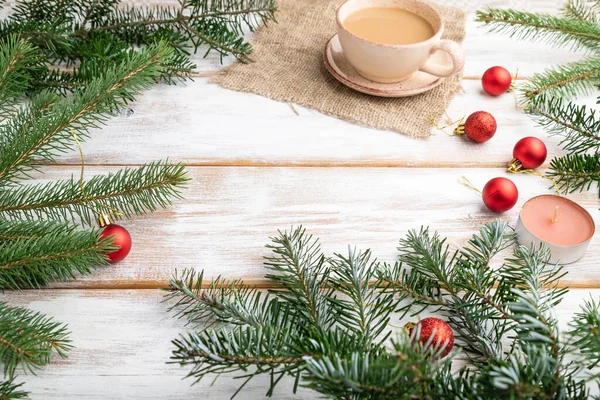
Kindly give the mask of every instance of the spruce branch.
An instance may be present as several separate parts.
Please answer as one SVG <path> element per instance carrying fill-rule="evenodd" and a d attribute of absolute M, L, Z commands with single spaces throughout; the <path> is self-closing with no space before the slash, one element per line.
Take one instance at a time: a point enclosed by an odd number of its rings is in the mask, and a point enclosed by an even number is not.
<path fill-rule="evenodd" d="M 559 97 L 547 97 L 542 95 L 533 99 L 528 105 L 528 109 L 535 120 L 549 132 L 549 134 L 562 136 L 561 145 L 571 154 L 581 153 L 589 151 L 596 151 L 600 150 L 600 119 L 595 111 L 584 105 L 577 105 L 567 101 Z"/>
<path fill-rule="evenodd" d="M 557 96 L 563 96 L 570 97 L 579 95 L 592 93 L 600 83 L 600 57 L 593 57 L 578 61 L 569 63 L 552 68 L 546 69 L 544 72 L 535 74 L 530 80 L 523 84 L 520 88 L 526 98 L 530 100 L 542 94 Z"/>
<path fill-rule="evenodd" d="M 166 161 L 153 163 L 136 168 L 126 168 L 107 175 L 97 175 L 81 185 L 79 181 L 73 178 L 46 183 L 12 186 L 0 193 L 0 215 L 7 219 L 16 219 L 21 218 L 29 220 L 40 218 L 80 220 L 85 224 L 89 225 L 93 223 L 99 212 L 109 209 L 119 211 L 122 215 L 115 215 L 115 218 L 126 218 L 155 211 L 160 207 L 164 208 L 170 205 L 174 199 L 180 198 L 180 190 L 189 180 L 182 164 L 173 165 Z"/>
<path fill-rule="evenodd" d="M 56 322 L 54 319 L 22 307 L 12 307 L 0 301 L 0 363 L 3 367 L 5 376 L 12 376 L 18 365 L 31 372 L 49 363 L 52 354 L 57 354 L 64 359 L 71 348 L 68 331 L 66 325 Z"/>
<path fill-rule="evenodd" d="M 15 109 L 15 105 L 28 88 L 32 79 L 32 70 L 40 68 L 40 55 L 38 49 L 16 35 L 10 35 L 0 40 L 0 122 L 9 117 Z"/>
<path fill-rule="evenodd" d="M 476 20 L 486 25 L 490 31 L 510 34 L 509 36 L 521 39 L 531 39 L 545 41 L 556 46 L 570 46 L 572 50 L 581 49 L 586 49 L 597 53 L 600 49 L 600 26 L 592 21 L 560 17 L 546 14 L 538 14 L 508 9 L 491 8 L 484 11 L 477 11 Z"/>
<path fill-rule="evenodd" d="M 60 231 L 55 230 L 50 234 L 38 237 L 35 236 L 0 242 L 0 289 L 6 289 L 17 290 L 23 288 L 38 288 L 46 286 L 50 282 L 67 280 L 76 278 L 78 274 L 89 274 L 95 269 L 108 263 L 107 254 L 117 249 L 109 238 L 100 239 L 100 231 L 96 229 L 80 230 L 73 226 L 63 226 L 64 230 Z M 48 231 L 49 225 L 39 228 L 31 227 L 29 231 L 38 232 L 44 230 Z M 25 223 L 14 230 L 25 231 Z"/>
<path fill-rule="evenodd" d="M 307 358 L 307 370 L 311 373 L 306 378 L 307 382 L 306 386 L 319 392 L 330 398 L 347 399 L 423 399 L 440 398 L 440 389 L 437 388 L 445 375 L 449 375 L 451 359 L 449 358 L 442 362 L 433 362 L 431 352 L 419 345 L 414 343 L 408 335 L 402 334 L 393 344 L 393 352 L 389 353 L 377 354 L 352 353 L 342 358 L 338 355 L 315 358 Z"/>
<path fill-rule="evenodd" d="M 176 311 L 176 317 L 183 317 L 196 326 L 202 322 L 212 322 L 213 317 L 218 323 L 238 325 L 261 326 L 272 322 L 273 317 L 282 311 L 282 304 L 276 299 L 272 299 L 255 288 L 249 287 L 240 280 L 228 281 L 219 277 L 211 281 L 206 289 L 202 287 L 205 283 L 203 271 L 198 272 L 191 270 L 185 270 L 180 274 L 175 273 L 170 279 L 169 293 L 165 299 L 169 301 L 173 299 L 174 303 L 168 311 Z"/>
<path fill-rule="evenodd" d="M 392 312 L 395 307 L 396 302 L 393 291 L 388 291 L 384 294 L 373 284 L 377 271 L 377 264 L 376 260 L 371 261 L 371 251 L 361 252 L 349 247 L 347 257 L 337 253 L 331 261 L 331 272 L 330 287 L 350 299 L 347 300 L 335 297 L 328 297 L 337 322 L 351 331 L 360 340 L 366 343 L 385 342 L 389 333 L 380 337 L 388 327 Z"/>
<path fill-rule="evenodd" d="M 92 2 L 72 2 L 54 1 L 45 3 L 37 1 L 21 1 L 7 23 L 0 27 L 0 33 L 17 32 L 45 50 L 47 57 L 54 62 L 62 62 L 74 65 L 88 58 L 100 59 L 100 54 L 95 54 L 95 50 L 112 49 L 115 58 L 131 47 L 151 45 L 159 41 L 167 41 L 179 55 L 186 56 L 192 51 L 197 52 L 202 45 L 208 45 L 208 51 L 214 50 L 223 55 L 232 55 L 244 62 L 250 61 L 251 47 L 243 38 L 244 29 L 253 30 L 262 24 L 275 20 L 276 4 L 274 0 L 223 0 L 213 1 L 205 0 L 195 1 L 181 0 L 178 7 L 165 6 L 120 8 L 117 1 L 102 1 L 98 6 Z M 193 67 L 187 58 L 180 61 L 179 66 L 187 65 Z M 105 45 L 91 45 L 99 40 Z"/>
<path fill-rule="evenodd" d="M 14 383 L 14 378 L 7 380 L 0 380 L 0 400 L 24 399 L 28 398 L 28 393 L 21 390 L 22 383 L 18 384 Z"/>
<path fill-rule="evenodd" d="M 598 375 L 581 376 L 580 371 L 598 363 L 598 305 L 588 305 L 572 327 L 569 343 L 561 336 L 553 310 L 568 290 L 557 286 L 564 273 L 562 268 L 548 263 L 549 251 L 544 248 L 518 247 L 499 269 L 489 268 L 490 259 L 515 244 L 514 232 L 503 222 L 494 222 L 485 225 L 461 248 L 451 252 L 444 238 L 426 228 L 411 232 L 401 242 L 399 262 L 393 266 L 377 264 L 368 251 L 361 252 L 350 248 L 348 255 L 323 258 L 316 241 L 301 228 L 279 234 L 269 247 L 276 253 L 265 261 L 266 269 L 285 283 L 274 298 L 283 306 L 258 324 L 231 311 L 247 310 L 248 301 L 256 295 L 244 287 L 239 289 L 217 279 L 218 286 L 202 290 L 202 274 L 187 273 L 184 280 L 175 279 L 169 297 L 184 300 L 182 311 L 196 322 L 220 320 L 220 326 L 185 335 L 174 341 L 173 362 L 192 367 L 189 376 L 198 380 L 210 373 L 231 373 L 246 380 L 234 395 L 238 394 L 248 380 L 259 374 L 267 374 L 272 378 L 266 395 L 272 395 L 277 383 L 286 376 L 295 380 L 294 389 L 301 384 L 332 398 L 347 399 L 447 398 L 476 399 L 554 399 L 558 398 L 585 399 L 589 394 L 587 384 Z M 434 306 L 451 325 L 461 349 L 471 363 L 457 371 L 452 368 L 452 357 L 440 359 L 440 349 L 416 339 L 420 333 L 416 328 L 410 337 L 402 332 L 396 340 L 389 340 L 392 332 L 388 317 L 397 307 L 396 301 L 413 301 L 415 307 Z M 334 314 L 332 323 L 316 325 L 314 315 Z M 317 307 L 313 289 L 324 293 L 322 306 Z M 569 353 L 578 352 L 579 361 L 566 360 Z M 304 276 L 328 276 L 325 282 L 319 278 L 308 281 Z M 409 281 L 397 281 L 398 277 L 408 277 Z M 322 310 L 323 314 L 311 313 L 312 309 Z M 367 330 L 368 324 L 378 330 Z"/>
<path fill-rule="evenodd" d="M 271 396 L 275 387 L 283 376 L 296 373 L 304 364 L 303 355 L 292 348 L 289 344 L 297 341 L 296 336 L 300 333 L 290 329 L 289 313 L 285 313 L 278 325 L 269 325 L 258 327 L 248 326 L 235 329 L 230 331 L 223 329 L 190 334 L 173 341 L 175 348 L 171 361 L 182 366 L 193 365 L 187 377 L 193 377 L 197 383 L 208 374 L 219 374 L 237 372 L 240 378 L 246 379 L 233 396 L 237 395 L 251 379 L 260 374 L 269 374 L 271 378 L 271 385 L 267 394 Z"/>
<path fill-rule="evenodd" d="M 589 1 L 585 0 L 568 0 L 561 10 L 563 15 L 568 18 L 585 21 L 593 23 L 599 23 L 600 21 L 598 15 L 599 15 L 600 7 L 598 2 L 593 3 Z"/>
<path fill-rule="evenodd" d="M 578 191 L 591 190 L 593 186 L 596 186 L 600 198 L 600 153 L 597 152 L 593 154 L 571 154 L 556 158 L 551 161 L 551 170 L 546 174 L 555 180 L 561 190 L 571 193 Z"/>
<path fill-rule="evenodd" d="M 291 305 L 293 309 L 302 314 L 316 328 L 326 328 L 332 324 L 332 317 L 328 311 L 328 303 L 327 298 L 331 297 L 332 289 L 326 289 L 330 276 L 330 269 L 322 252 L 318 241 L 300 227 L 289 232 L 280 232 L 279 236 L 271 238 L 272 244 L 265 246 L 275 254 L 265 259 L 265 267 L 271 271 L 266 277 L 277 285 L 284 287 L 287 291 L 273 291 L 273 294 Z"/>
<path fill-rule="evenodd" d="M 99 127 L 114 112 L 124 106 L 143 90 L 147 89 L 159 75 L 163 65 L 172 55 L 171 50 L 164 43 L 149 48 L 139 53 L 132 53 L 130 58 L 117 68 L 109 69 L 89 83 L 84 89 L 76 91 L 73 98 L 60 100 L 49 106 L 46 112 L 40 112 L 40 101 L 34 101 L 33 108 L 18 114 L 0 139 L 0 152 L 4 155 L 0 160 L 0 184 L 13 181 L 30 171 L 38 168 L 34 164 L 39 161 L 54 162 L 57 155 L 73 149 L 75 142 L 72 131 L 77 132 L 80 138 L 86 138 L 89 129 Z M 38 119 L 30 119 L 37 115 Z M 24 135 L 24 131 L 30 134 Z"/>
<path fill-rule="evenodd" d="M 567 334 L 571 348 L 571 352 L 575 352 L 582 357 L 577 362 L 586 370 L 591 370 L 600 364 L 600 304 L 596 301 L 591 299 L 586 301 L 581 307 L 580 312 L 575 314 L 570 324 L 570 329 Z"/>
<path fill-rule="evenodd" d="M 73 228 L 68 223 L 60 221 L 13 221 L 0 219 L 0 242 L 40 238 L 46 236 L 58 235 Z"/>

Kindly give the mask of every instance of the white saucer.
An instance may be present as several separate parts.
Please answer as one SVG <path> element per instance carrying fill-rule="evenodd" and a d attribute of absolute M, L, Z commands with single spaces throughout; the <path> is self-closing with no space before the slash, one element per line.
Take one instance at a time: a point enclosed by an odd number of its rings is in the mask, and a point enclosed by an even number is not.
<path fill-rule="evenodd" d="M 345 57 L 337 33 L 327 43 L 324 50 L 324 63 L 326 68 L 336 79 L 345 85 L 353 89 L 366 94 L 382 97 L 406 97 L 416 95 L 431 90 L 442 83 L 444 79 L 424 72 L 418 71 L 413 74 L 410 78 L 404 81 L 395 83 L 380 83 L 371 81 L 358 74 Z M 451 65 L 452 61 L 450 57 L 446 52 L 438 51 L 431 56 L 432 61 L 442 64 Z"/>

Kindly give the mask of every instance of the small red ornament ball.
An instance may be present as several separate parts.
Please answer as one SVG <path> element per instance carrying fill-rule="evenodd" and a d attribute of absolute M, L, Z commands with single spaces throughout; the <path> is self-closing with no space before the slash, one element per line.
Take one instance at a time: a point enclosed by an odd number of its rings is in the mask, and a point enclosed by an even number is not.
<path fill-rule="evenodd" d="M 485 111 L 477 111 L 468 116 L 464 124 L 464 133 L 473 141 L 479 143 L 485 142 L 491 139 L 494 135 L 497 128 L 497 124 L 495 118 L 489 113 Z"/>
<path fill-rule="evenodd" d="M 441 350 L 441 357 L 445 357 L 452 350 L 454 342 L 454 336 L 453 331 L 449 324 L 439 318 L 429 317 L 430 318 L 425 318 L 418 322 L 415 328 L 420 333 L 419 340 L 424 346 L 431 340 L 431 346 L 437 350 Z M 433 338 L 430 337 L 434 334 Z"/>
<path fill-rule="evenodd" d="M 131 249 L 132 243 L 131 237 L 129 233 L 126 229 L 119 225 L 111 223 L 105 227 L 100 235 L 102 238 L 112 236 L 114 245 L 121 247 L 119 249 L 107 255 L 111 263 L 115 263 L 120 261 L 124 259 L 129 253 Z"/>
<path fill-rule="evenodd" d="M 504 93 L 509 89 L 512 82 L 512 76 L 508 70 L 500 66 L 494 66 L 485 71 L 482 78 L 482 84 L 483 88 L 487 93 L 491 95 L 496 96 L 500 95 Z"/>
<path fill-rule="evenodd" d="M 504 212 L 510 210 L 516 203 L 518 199 L 518 190 L 515 184 L 509 179 L 502 177 L 498 177 L 489 181 L 484 187 L 482 191 L 482 198 L 485 205 L 491 210 L 495 212 Z"/>
<path fill-rule="evenodd" d="M 546 159 L 547 155 L 547 149 L 544 143 L 539 139 L 535 137 L 525 137 L 517 142 L 513 150 L 513 157 L 518 160 L 524 169 L 535 169 L 542 165 Z"/>

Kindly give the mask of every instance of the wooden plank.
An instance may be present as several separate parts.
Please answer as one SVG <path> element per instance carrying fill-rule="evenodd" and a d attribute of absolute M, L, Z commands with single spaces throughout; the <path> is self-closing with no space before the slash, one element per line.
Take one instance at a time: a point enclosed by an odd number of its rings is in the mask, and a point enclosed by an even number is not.
<path fill-rule="evenodd" d="M 474 11 L 489 7 L 501 7 L 512 8 L 532 12 L 557 13 L 565 2 L 564 0 L 530 0 L 525 2 L 512 0 L 481 0 L 477 1 L 461 0 L 443 1 L 443 3 L 463 9 L 470 14 L 467 26 L 467 36 L 464 41 L 463 45 L 467 54 L 467 62 L 465 68 L 465 76 L 469 78 L 477 78 L 488 68 L 493 65 L 502 65 L 512 71 L 519 69 L 521 76 L 529 76 L 553 64 L 580 59 L 584 53 L 574 53 L 566 49 L 556 49 L 546 44 L 527 41 L 520 42 L 515 39 L 509 39 L 507 35 L 491 34 L 478 23 L 474 21 Z M 213 52 L 203 58 L 207 48 L 203 47 L 191 58 L 198 65 L 196 76 L 209 76 L 221 69 L 223 65 L 229 65 L 236 60 L 232 57 L 225 57 L 222 62 L 219 55 Z M 144 6 L 168 6 L 177 7 L 179 3 L 175 0 L 127 0 L 121 2 L 125 6 L 129 5 Z M 11 10 L 17 0 L 7 0 L 0 12 L 0 18 L 4 18 Z M 246 37 L 251 40 L 252 36 L 249 32 Z"/>
<path fill-rule="evenodd" d="M 130 256 L 124 261 L 71 284 L 60 284 L 60 287 L 152 287 L 163 285 L 174 269 L 192 268 L 205 269 L 209 278 L 219 275 L 242 278 L 260 284 L 263 274 L 262 257 L 268 254 L 264 246 L 278 230 L 301 224 L 321 239 L 325 253 L 344 252 L 348 244 L 371 249 L 382 261 L 395 261 L 397 241 L 410 229 L 426 225 L 448 237 L 452 246 L 464 243 L 482 223 L 499 217 L 515 223 L 521 205 L 530 197 L 550 192 L 544 179 L 523 174 L 511 176 L 521 190 L 518 205 L 509 212 L 499 215 L 486 210 L 479 195 L 460 185 L 457 180 L 464 175 L 480 188 L 492 177 L 506 175 L 501 169 L 335 168 L 189 167 L 192 183 L 184 192 L 185 200 L 179 202 L 171 209 L 122 223 L 130 230 L 134 244 Z M 563 282 L 600 288 L 600 272 L 592 255 L 600 252 L 600 241 L 594 239 L 585 259 L 567 268 L 571 273 Z M 597 191 L 570 196 L 589 210 L 596 221 L 600 221 Z M 75 167 L 49 167 L 44 179 L 52 179 L 79 173 Z M 116 169 L 112 167 L 88 168 L 87 177 Z"/>
<path fill-rule="evenodd" d="M 480 82 L 470 81 L 463 82 L 465 93 L 456 95 L 447 113 L 456 120 L 477 110 L 487 110 L 495 116 L 499 128 L 493 139 L 483 144 L 476 144 L 463 137 L 450 136 L 433 128 L 433 136 L 426 140 L 414 140 L 398 133 L 365 128 L 297 106 L 300 116 L 296 115 L 289 105 L 254 95 L 228 91 L 201 79 L 184 87 L 157 86 L 141 97 L 132 107 L 134 113 L 129 116 L 123 115 L 111 119 L 105 128 L 93 132 L 90 140 L 83 145 L 87 164 L 137 164 L 167 157 L 193 165 L 300 166 L 391 166 L 414 167 L 501 167 L 511 159 L 513 145 L 523 136 L 538 136 L 547 143 L 550 158 L 561 153 L 558 136 L 551 137 L 528 116 L 515 108 L 515 98 L 510 94 L 498 97 L 482 96 Z M 77 150 L 60 158 L 61 164 L 77 164 L 81 162 Z M 595 104 L 595 96 L 580 100 Z M 445 123 L 445 116 L 439 123 Z"/>
<path fill-rule="evenodd" d="M 104 290 L 66 291 L 44 290 L 5 294 L 2 298 L 11 304 L 27 306 L 50 315 L 69 324 L 75 349 L 67 360 L 58 360 L 35 376 L 25 376 L 26 388 L 32 392 L 32 400 L 43 399 L 179 399 L 195 397 L 228 400 L 241 382 L 222 375 L 213 385 L 210 377 L 193 387 L 190 380 L 181 380 L 188 370 L 175 365 L 167 364 L 172 348 L 170 341 L 185 330 L 182 321 L 173 321 L 167 313 L 167 304 L 161 303 L 162 294 L 155 290 Z M 556 310 L 562 330 L 585 299 L 600 297 L 600 290 L 572 290 Z M 314 393 L 302 388 L 296 396 L 291 395 L 292 382 L 288 379 L 283 381 L 273 396 L 278 399 L 310 399 L 315 397 Z M 268 379 L 256 378 L 245 389 L 239 399 L 263 399 L 268 386 Z M 401 327 L 407 320 L 393 323 Z"/>

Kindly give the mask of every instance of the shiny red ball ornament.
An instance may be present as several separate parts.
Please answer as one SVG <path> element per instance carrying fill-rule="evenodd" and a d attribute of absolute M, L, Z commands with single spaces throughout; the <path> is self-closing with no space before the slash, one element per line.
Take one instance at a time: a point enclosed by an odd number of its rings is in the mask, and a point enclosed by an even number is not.
<path fill-rule="evenodd" d="M 479 143 L 485 142 L 491 139 L 494 135 L 497 128 L 497 124 L 495 118 L 489 113 L 485 111 L 477 111 L 468 116 L 465 122 L 457 127 L 455 131 L 456 134 L 465 134 L 473 141 Z"/>
<path fill-rule="evenodd" d="M 547 158 L 547 149 L 544 143 L 539 139 L 535 137 L 525 137 L 517 142 L 513 150 L 513 156 L 514 158 L 511 164 L 518 162 L 516 165 L 517 169 L 523 168 L 528 169 L 535 169 L 541 166 Z"/>
<path fill-rule="evenodd" d="M 412 334 L 412 330 L 416 328 L 419 335 L 418 340 L 424 345 L 430 344 L 436 352 L 441 350 L 440 357 L 444 357 L 449 354 L 453 347 L 454 343 L 454 336 L 453 331 L 449 324 L 439 318 L 429 317 L 421 320 L 416 325 L 408 324 L 409 333 Z"/>
<path fill-rule="evenodd" d="M 510 210 L 516 203 L 518 199 L 518 190 L 515 184 L 509 179 L 502 177 L 498 177 L 489 181 L 484 187 L 482 191 L 482 198 L 485 205 L 491 210 L 495 212 L 504 212 Z"/>
<path fill-rule="evenodd" d="M 110 223 L 104 227 L 102 232 L 100 236 L 103 238 L 107 237 L 112 236 L 113 244 L 120 247 L 119 249 L 111 253 L 107 254 L 110 263 L 115 263 L 120 261 L 124 259 L 129 253 L 131 249 L 132 243 L 131 237 L 129 233 L 126 229 L 121 226 L 116 224 Z"/>
<path fill-rule="evenodd" d="M 498 96 L 506 92 L 510 88 L 512 81 L 512 76 L 508 70 L 500 66 L 494 66 L 485 71 L 482 78 L 482 85 L 484 90 L 489 94 L 494 96 Z"/>

